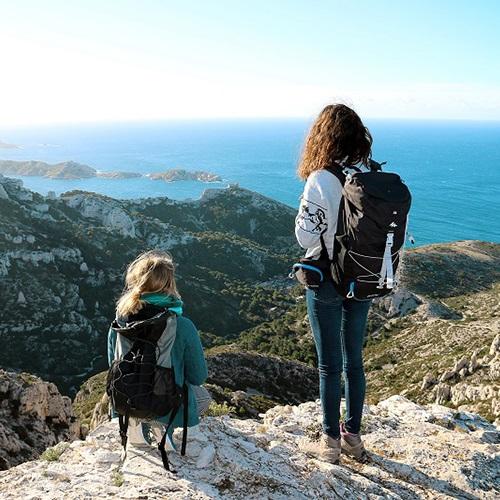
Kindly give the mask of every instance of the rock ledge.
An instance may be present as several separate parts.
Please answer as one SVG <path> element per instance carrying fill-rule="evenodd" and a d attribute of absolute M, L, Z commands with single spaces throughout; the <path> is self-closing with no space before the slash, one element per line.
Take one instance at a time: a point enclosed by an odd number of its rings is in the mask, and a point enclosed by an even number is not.
<path fill-rule="evenodd" d="M 313 436 L 318 432 L 321 415 L 318 402 L 305 403 L 298 406 L 277 406 L 263 415 L 263 422 L 212 417 L 205 419 L 198 430 L 191 432 L 186 458 L 170 452 L 171 461 L 178 474 L 164 472 L 156 448 L 131 447 L 122 465 L 116 422 L 103 424 L 93 431 L 86 441 L 59 444 L 50 455 L 54 461 L 40 460 L 23 464 L 0 474 L 0 487 L 4 499 L 31 498 L 57 499 L 62 498 L 83 499 L 96 498 L 203 499 L 212 498 L 245 499 L 390 498 L 493 498 L 500 493 L 498 481 L 500 467 L 498 429 L 475 414 L 457 412 L 438 405 L 419 406 L 400 396 L 395 396 L 367 409 L 364 421 L 366 444 L 373 457 L 373 463 L 361 465 L 343 456 L 341 465 L 337 466 L 307 457 L 298 450 L 298 442 L 304 435 Z"/>

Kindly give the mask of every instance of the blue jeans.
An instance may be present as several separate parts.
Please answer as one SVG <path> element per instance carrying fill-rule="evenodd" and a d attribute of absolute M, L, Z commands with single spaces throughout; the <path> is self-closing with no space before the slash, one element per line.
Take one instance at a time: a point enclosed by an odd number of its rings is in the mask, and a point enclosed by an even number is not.
<path fill-rule="evenodd" d="M 306 298 L 309 319 L 315 342 L 317 352 L 320 386 L 320 396 L 323 412 L 323 431 L 333 438 L 338 438 L 340 434 L 339 427 L 341 395 L 341 373 L 344 371 L 346 408 L 345 427 L 348 432 L 359 433 L 360 429 L 366 386 L 362 354 L 367 318 L 371 300 L 362 301 L 342 298 L 335 289 L 332 282 L 324 282 L 316 289 L 306 289 Z"/>

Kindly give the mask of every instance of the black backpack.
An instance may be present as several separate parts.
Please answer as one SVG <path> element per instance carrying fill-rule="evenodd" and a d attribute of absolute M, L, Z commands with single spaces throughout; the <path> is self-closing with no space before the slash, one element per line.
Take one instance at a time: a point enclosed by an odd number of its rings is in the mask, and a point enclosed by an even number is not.
<path fill-rule="evenodd" d="M 176 383 L 175 374 L 171 364 L 170 352 L 175 338 L 176 322 L 168 319 L 176 317 L 171 312 L 163 310 L 151 318 L 122 325 L 116 319 L 111 326 L 117 333 L 117 346 L 121 342 L 122 352 L 113 362 L 108 372 L 106 390 L 114 410 L 119 414 L 119 422 L 121 441 L 126 452 L 127 432 L 130 417 L 145 420 L 155 420 L 170 413 L 170 417 L 164 434 L 158 446 L 165 469 L 170 471 L 165 445 L 168 432 L 181 405 L 183 405 L 183 434 L 181 452 L 184 456 L 186 448 L 188 415 L 188 399 L 187 384 L 180 388 Z M 161 352 L 159 345 L 168 346 Z"/>
<path fill-rule="evenodd" d="M 339 167 L 327 169 L 339 179 L 343 187 L 333 251 L 333 257 L 330 268 L 333 281 L 338 292 L 347 298 L 368 299 L 385 296 L 392 291 L 396 284 L 396 273 L 401 260 L 406 235 L 408 215 L 411 203 L 411 195 L 408 188 L 397 174 L 381 172 L 381 164 L 372 161 L 370 172 L 357 171 L 352 174 L 345 175 Z"/>

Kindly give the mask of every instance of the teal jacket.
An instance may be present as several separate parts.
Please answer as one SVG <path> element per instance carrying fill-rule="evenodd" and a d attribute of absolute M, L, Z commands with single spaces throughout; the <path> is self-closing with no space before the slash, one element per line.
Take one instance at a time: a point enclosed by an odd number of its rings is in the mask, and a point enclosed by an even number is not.
<path fill-rule="evenodd" d="M 207 367 L 200 338 L 197 330 L 194 324 L 188 318 L 178 315 L 177 322 L 176 338 L 173 345 L 171 353 L 172 366 L 174 370 L 177 385 L 182 386 L 186 380 L 188 387 L 188 426 L 196 426 L 199 422 L 199 418 L 196 400 L 190 386 L 203 384 L 208 376 Z M 116 343 L 116 332 L 111 328 L 108 333 L 108 361 L 111 366 L 112 360 L 113 362 Z M 183 426 L 183 408 L 181 407 L 174 419 L 171 430 L 168 434 L 172 434 L 174 428 Z M 157 420 L 163 423 L 168 423 L 169 414 Z"/>

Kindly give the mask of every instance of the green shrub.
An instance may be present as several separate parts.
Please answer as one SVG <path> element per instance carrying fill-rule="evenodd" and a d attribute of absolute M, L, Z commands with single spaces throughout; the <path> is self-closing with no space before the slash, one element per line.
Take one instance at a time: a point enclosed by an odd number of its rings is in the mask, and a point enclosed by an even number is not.
<path fill-rule="evenodd" d="M 44 460 L 49 462 L 58 461 L 61 456 L 69 447 L 69 443 L 60 443 L 53 447 L 48 448 L 44 451 L 40 457 L 41 460 Z"/>
<path fill-rule="evenodd" d="M 212 401 L 208 409 L 207 408 L 206 416 L 221 416 L 236 412 L 236 408 L 229 405 L 225 402 L 219 404 L 214 401 Z"/>
<path fill-rule="evenodd" d="M 111 479 L 113 485 L 117 487 L 121 487 L 122 486 L 124 482 L 124 478 L 123 473 L 118 470 L 114 470 L 116 471 L 113 471 Z"/>

